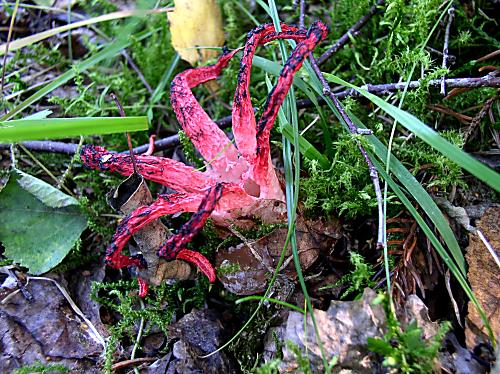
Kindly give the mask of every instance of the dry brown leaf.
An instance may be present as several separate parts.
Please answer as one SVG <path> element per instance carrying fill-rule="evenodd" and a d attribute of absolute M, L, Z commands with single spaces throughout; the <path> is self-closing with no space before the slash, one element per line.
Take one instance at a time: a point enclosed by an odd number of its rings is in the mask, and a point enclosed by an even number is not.
<path fill-rule="evenodd" d="M 224 35 L 223 31 L 221 11 L 215 0 L 174 0 L 175 8 L 173 12 L 168 13 L 168 20 L 169 20 L 173 46 L 182 59 L 194 65 L 198 62 L 203 62 L 220 54 L 217 50 L 209 49 L 202 47 L 221 47 L 224 43 Z"/>
<path fill-rule="evenodd" d="M 500 275 L 497 265 L 483 243 L 474 232 L 468 235 L 470 240 L 467 250 L 466 258 L 469 266 L 468 277 L 472 289 L 478 300 L 483 307 L 490 323 L 492 329 L 495 336 L 498 337 L 500 333 Z M 497 249 L 500 248 L 500 229 L 498 223 L 500 219 L 500 207 L 492 207 L 484 213 L 480 220 L 476 224 L 477 228 L 482 231 L 484 235 L 489 241 L 493 248 Z M 469 306 L 469 313 L 466 320 L 466 328 L 465 332 L 467 347 L 472 348 L 479 343 L 488 341 L 487 332 L 485 327 L 477 311 L 470 303 Z"/>

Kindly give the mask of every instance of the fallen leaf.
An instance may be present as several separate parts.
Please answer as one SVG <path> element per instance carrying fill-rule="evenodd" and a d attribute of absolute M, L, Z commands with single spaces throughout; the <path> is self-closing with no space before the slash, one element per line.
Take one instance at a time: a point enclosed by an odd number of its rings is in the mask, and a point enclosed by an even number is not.
<path fill-rule="evenodd" d="M 174 11 L 168 13 L 168 17 L 173 47 L 178 52 L 182 59 L 194 66 L 198 62 L 204 62 L 209 59 L 219 55 L 219 51 L 206 48 L 207 47 L 222 47 L 224 43 L 224 37 L 221 12 L 219 7 L 215 0 L 174 0 L 175 7 Z"/>
<path fill-rule="evenodd" d="M 277 264 L 286 241 L 288 227 L 276 229 L 270 233 L 254 241 L 248 241 L 235 247 L 223 248 L 218 251 L 216 257 L 216 267 L 220 269 L 219 279 L 227 290 L 238 295 L 250 295 L 262 292 L 266 289 L 270 271 Z M 316 260 L 321 251 L 329 251 L 341 236 L 341 225 L 336 219 L 329 222 L 319 220 L 305 220 L 300 214 L 297 219 L 296 229 L 297 233 L 297 245 L 301 267 L 303 271 L 309 269 Z M 297 276 L 293 261 L 289 261 L 283 273 L 293 281 Z M 286 254 L 287 259 L 293 254 L 289 245 Z"/>
<path fill-rule="evenodd" d="M 5 248 L 4 255 L 15 262 L 29 269 L 30 274 L 38 275 L 47 272 L 61 262 L 74 245 L 87 225 L 86 218 L 79 208 L 77 200 L 65 194 L 41 180 L 17 170 L 11 172 L 9 180 L 4 188 L 0 192 L 0 240 Z"/>
<path fill-rule="evenodd" d="M 137 270 L 139 276 L 144 279 L 150 284 L 158 285 L 167 279 L 187 280 L 194 274 L 189 264 L 183 261 L 166 261 L 165 259 L 158 257 L 157 253 L 160 246 L 166 242 L 169 236 L 169 230 L 161 221 L 156 220 L 146 225 L 140 230 L 133 235 L 135 241 L 137 245 L 137 249 L 131 249 L 131 254 L 141 253 L 148 265 L 147 268 Z M 120 184 L 117 188 L 109 193 L 107 197 L 108 204 L 115 210 L 127 215 L 139 207 L 151 204 L 153 200 L 151 193 L 144 179 L 141 175 L 134 173 Z"/>

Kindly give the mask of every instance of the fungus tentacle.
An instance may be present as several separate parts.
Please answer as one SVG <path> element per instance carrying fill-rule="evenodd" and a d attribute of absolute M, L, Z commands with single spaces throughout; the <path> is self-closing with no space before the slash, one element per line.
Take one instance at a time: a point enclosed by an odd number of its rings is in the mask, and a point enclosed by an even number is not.
<path fill-rule="evenodd" d="M 307 32 L 306 38 L 301 41 L 295 46 L 281 71 L 276 84 L 272 89 L 267 98 L 262 115 L 257 125 L 257 141 L 256 158 L 255 162 L 252 166 L 254 179 L 261 187 L 269 186 L 273 183 L 276 176 L 272 166 L 270 155 L 270 148 L 269 139 L 271 130 L 274 123 L 280 107 L 293 82 L 294 74 L 298 71 L 309 54 L 327 35 L 327 27 L 320 22 L 316 22 L 311 26 Z"/>
<path fill-rule="evenodd" d="M 180 162 L 167 158 L 154 156 L 136 155 L 135 158 L 138 171 L 144 178 L 169 187 L 178 192 L 184 193 L 203 192 L 216 182 L 204 173 L 196 170 L 192 167 Z M 94 169 L 113 172 L 117 172 L 122 175 L 129 176 L 134 172 L 131 160 L 130 155 L 126 154 L 110 153 L 103 147 L 91 145 L 86 145 L 82 147 L 81 156 L 81 161 L 88 167 Z"/>
<path fill-rule="evenodd" d="M 242 173 L 248 168 L 239 161 L 237 149 L 225 134 L 205 112 L 193 94 L 191 89 L 201 84 L 214 79 L 219 76 L 223 68 L 227 66 L 228 62 L 239 50 L 235 50 L 223 55 L 216 64 L 187 70 L 177 75 L 171 83 L 170 96 L 171 103 L 177 118 L 182 128 L 209 165 L 208 170 L 213 170 L 219 178 L 232 182 L 239 182 Z"/>
<path fill-rule="evenodd" d="M 204 195 L 196 194 L 171 194 L 169 195 L 163 195 L 157 200 L 150 205 L 140 207 L 129 214 L 120 222 L 110 244 L 107 249 L 105 260 L 108 265 L 115 268 L 121 268 L 129 266 L 140 266 L 142 265 L 139 259 L 126 256 L 121 253 L 125 245 L 130 239 L 133 234 L 149 223 L 165 215 L 183 212 L 193 212 L 197 210 Z"/>
<path fill-rule="evenodd" d="M 262 45 L 277 39 L 293 39 L 297 41 L 304 39 L 306 35 L 306 32 L 282 23 L 282 32 L 277 33 L 272 24 L 265 24 L 254 29 L 248 33 L 248 38 L 243 50 L 238 77 L 238 82 L 234 98 L 232 110 L 232 127 L 235 141 L 239 151 L 250 164 L 256 156 L 256 121 L 249 91 L 251 69 L 252 67 L 252 60 L 258 46 Z"/>

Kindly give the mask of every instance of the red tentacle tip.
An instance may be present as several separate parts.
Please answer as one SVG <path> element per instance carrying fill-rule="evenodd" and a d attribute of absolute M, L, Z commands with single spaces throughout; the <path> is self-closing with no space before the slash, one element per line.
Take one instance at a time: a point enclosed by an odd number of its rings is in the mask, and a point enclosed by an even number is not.
<path fill-rule="evenodd" d="M 148 284 L 145 280 L 140 277 L 137 278 L 139 287 L 139 292 L 138 294 L 140 298 L 144 298 L 147 296 L 148 292 L 148 288 L 149 288 Z"/>
<path fill-rule="evenodd" d="M 206 275 L 210 282 L 210 283 L 214 283 L 216 279 L 215 271 L 213 267 L 207 259 L 203 255 L 198 252 L 193 251 L 184 249 L 177 254 L 176 259 L 184 260 L 193 264 L 202 272 Z"/>

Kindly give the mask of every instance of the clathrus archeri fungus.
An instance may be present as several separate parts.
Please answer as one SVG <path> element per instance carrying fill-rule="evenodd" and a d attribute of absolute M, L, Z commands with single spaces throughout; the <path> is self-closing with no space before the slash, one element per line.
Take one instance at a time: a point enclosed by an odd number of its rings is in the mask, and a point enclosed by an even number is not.
<path fill-rule="evenodd" d="M 294 74 L 300 69 L 304 60 L 327 35 L 327 27 L 319 21 L 306 30 L 282 24 L 282 31 L 276 32 L 274 26 L 269 24 L 263 25 L 251 31 L 243 48 L 237 85 L 232 110 L 232 128 L 235 145 L 202 108 L 191 91 L 194 87 L 217 78 L 230 60 L 239 50 L 224 53 L 216 64 L 184 71 L 174 78 L 171 85 L 171 102 L 179 123 L 196 148 L 207 162 L 206 171 L 202 172 L 172 159 L 154 156 L 142 155 L 136 157 L 137 170 L 145 178 L 169 187 L 178 192 L 161 196 L 151 205 L 138 208 L 122 220 L 106 252 L 106 264 L 115 268 L 134 266 L 143 267 L 148 266 L 140 255 L 131 257 L 122 254 L 122 250 L 133 234 L 150 222 L 166 215 L 182 212 L 194 212 L 189 221 L 158 250 L 158 255 L 167 259 L 180 259 L 193 263 L 214 283 L 216 277 L 214 268 L 204 256 L 197 252 L 186 249 L 187 245 L 202 228 L 209 216 L 218 224 L 223 225 L 235 220 L 234 211 L 243 208 L 257 212 L 264 201 L 275 201 L 284 202 L 285 198 L 271 160 L 270 151 L 270 133 L 279 109 L 293 81 Z M 262 45 L 277 39 L 294 39 L 297 43 L 280 74 L 277 83 L 271 91 L 264 106 L 260 121 L 256 121 L 251 103 L 249 85 L 252 60 L 258 45 Z M 127 176 L 134 172 L 130 155 L 111 153 L 101 146 L 86 145 L 82 149 L 81 158 L 84 164 L 90 168 L 114 172 Z M 148 292 L 144 281 L 139 279 L 142 297 Z"/>

